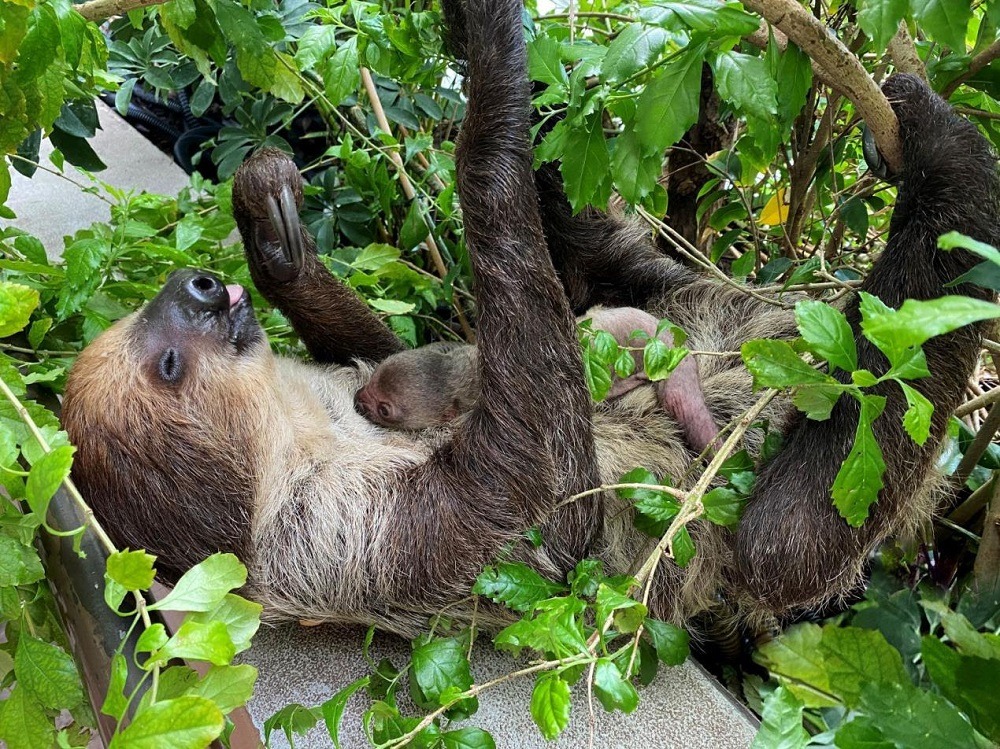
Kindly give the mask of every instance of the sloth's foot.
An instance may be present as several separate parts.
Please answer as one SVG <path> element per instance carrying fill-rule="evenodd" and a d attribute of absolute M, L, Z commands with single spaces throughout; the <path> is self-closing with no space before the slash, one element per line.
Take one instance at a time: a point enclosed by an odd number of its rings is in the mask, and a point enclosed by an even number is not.
<path fill-rule="evenodd" d="M 297 277 L 303 266 L 308 238 L 299 220 L 298 211 L 302 203 L 302 183 L 297 168 L 283 153 L 275 149 L 262 149 L 250 157 L 240 168 L 235 175 L 233 197 L 234 214 L 244 239 L 247 258 L 252 270 L 278 282 L 287 282 Z"/>

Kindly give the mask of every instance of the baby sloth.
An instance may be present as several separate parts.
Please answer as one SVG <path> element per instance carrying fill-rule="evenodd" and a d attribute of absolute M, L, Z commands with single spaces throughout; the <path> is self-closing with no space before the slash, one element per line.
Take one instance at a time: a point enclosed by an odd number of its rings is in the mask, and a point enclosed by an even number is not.
<path fill-rule="evenodd" d="M 479 378 L 475 346 L 457 343 L 435 343 L 420 348 L 401 352 L 387 358 L 377 367 L 370 380 L 356 395 L 355 404 L 358 411 L 372 422 L 388 428 L 411 431 L 446 425 L 472 408 L 479 394 Z M 686 357 L 666 379 L 653 383 L 660 407 L 677 421 L 690 447 L 699 453 L 715 441 L 718 429 L 704 399 L 697 364 L 692 357 Z M 636 365 L 635 373 L 625 378 L 616 378 L 608 394 L 608 399 L 615 399 L 650 381 L 643 369 L 642 350 L 646 338 L 656 337 L 657 319 L 638 308 L 624 307 L 607 308 L 593 307 L 581 320 L 592 320 L 592 330 L 610 333 L 620 346 L 631 346 Z"/>

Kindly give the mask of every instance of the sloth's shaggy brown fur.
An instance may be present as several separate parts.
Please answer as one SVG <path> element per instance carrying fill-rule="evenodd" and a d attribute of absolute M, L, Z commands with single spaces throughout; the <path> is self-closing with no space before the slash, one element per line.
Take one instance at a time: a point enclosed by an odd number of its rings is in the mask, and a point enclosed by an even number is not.
<path fill-rule="evenodd" d="M 591 211 L 572 216 L 552 170 L 533 176 L 528 138 L 529 98 L 519 0 L 446 1 L 455 49 L 469 58 L 469 106 L 457 154 L 458 182 L 476 285 L 482 397 L 470 415 L 451 434 L 406 435 L 378 428 L 356 413 L 352 400 L 376 363 L 402 346 L 355 295 L 325 271 L 294 215 L 301 188 L 295 166 L 271 150 L 253 155 L 236 177 L 234 207 L 255 282 L 266 298 L 285 312 L 318 364 L 274 358 L 255 324 L 210 275 L 175 275 L 152 304 L 117 324 L 80 355 L 66 391 L 64 422 L 78 450 L 73 475 L 116 543 L 157 553 L 160 573 L 169 580 L 214 551 L 235 551 L 249 567 L 248 591 L 275 617 L 375 623 L 407 634 L 422 625 L 428 614 L 466 598 L 475 575 L 502 552 L 557 577 L 588 553 L 603 558 L 610 572 L 624 572 L 653 543 L 633 529 L 629 510 L 612 497 L 593 496 L 565 505 L 563 500 L 641 464 L 660 474 L 681 475 L 693 460 L 673 422 L 657 409 L 651 392 L 636 392 L 594 413 L 583 379 L 573 315 L 597 304 L 640 307 L 683 326 L 696 350 L 733 350 L 749 338 L 794 336 L 791 314 L 699 277 L 656 251 L 646 231 L 625 220 Z M 697 559 L 685 570 L 662 564 L 652 609 L 678 622 L 710 608 L 721 594 L 748 616 L 787 615 L 838 598 L 858 586 L 862 562 L 876 543 L 927 515 L 929 508 L 920 488 L 976 356 L 981 334 L 975 327 L 932 340 L 925 348 L 932 376 L 914 385 L 936 404 L 931 439 L 919 448 L 901 430 L 904 399 L 896 386 L 880 388 L 888 404 L 875 429 L 887 462 L 886 486 L 867 524 L 850 528 L 832 507 L 828 489 L 852 442 L 858 416 L 854 400 L 842 399 L 827 422 L 806 421 L 785 402 L 772 403 L 768 416 L 787 433 L 786 447 L 762 471 L 738 532 L 696 523 Z M 938 253 L 934 239 L 951 228 L 998 243 L 998 183 L 993 153 L 979 133 L 915 78 L 895 76 L 885 86 L 899 116 L 906 157 L 889 242 L 864 285 L 889 305 L 943 294 L 943 285 L 976 263 L 966 252 Z M 729 358 L 709 357 L 700 363 L 706 401 L 719 425 L 742 413 L 755 400 L 746 371 Z M 860 366 L 884 372 L 884 358 L 859 335 Z M 520 539 L 525 529 L 540 524 L 546 544 L 537 549 Z M 850 301 L 846 313 L 857 323 L 857 301 Z M 289 249 L 304 241 L 304 255 Z"/>

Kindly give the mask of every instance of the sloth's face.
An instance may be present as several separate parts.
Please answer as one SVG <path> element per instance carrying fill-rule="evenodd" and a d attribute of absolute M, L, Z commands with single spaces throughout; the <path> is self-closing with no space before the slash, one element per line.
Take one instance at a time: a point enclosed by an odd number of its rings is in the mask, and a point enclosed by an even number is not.
<path fill-rule="evenodd" d="M 212 273 L 182 269 L 173 273 L 157 296 L 140 311 L 128 329 L 142 360 L 141 367 L 152 380 L 171 385 L 180 385 L 193 372 L 204 368 L 205 364 L 218 365 L 220 358 L 243 357 L 256 350 L 264 340 L 263 332 L 254 315 L 248 293 L 239 285 L 225 285 Z"/>

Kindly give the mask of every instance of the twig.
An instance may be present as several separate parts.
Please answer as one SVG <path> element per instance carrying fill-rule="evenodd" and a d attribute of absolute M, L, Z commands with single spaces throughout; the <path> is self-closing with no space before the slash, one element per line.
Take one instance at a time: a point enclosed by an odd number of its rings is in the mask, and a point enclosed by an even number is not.
<path fill-rule="evenodd" d="M 976 583 L 980 590 L 986 590 L 995 589 L 1000 583 L 1000 480 L 995 480 L 989 508 L 985 520 L 979 548 L 974 564 L 973 573 Z"/>
<path fill-rule="evenodd" d="M 990 410 L 988 415 L 973 441 L 968 448 L 952 477 L 953 483 L 957 486 L 963 485 L 992 441 L 993 437 L 1000 428 L 1000 405 L 994 404 Z"/>
<path fill-rule="evenodd" d="M 986 505 L 993 491 L 993 484 L 997 482 L 995 473 L 991 479 L 978 488 L 963 502 L 948 515 L 948 519 L 957 525 L 964 526 Z"/>
<path fill-rule="evenodd" d="M 943 98 L 948 99 L 960 85 L 971 78 L 996 59 L 1000 57 L 1000 39 L 998 39 L 972 58 L 968 66 L 964 72 L 946 85 L 940 94 Z"/>
<path fill-rule="evenodd" d="M 760 15 L 780 29 L 832 78 L 831 87 L 852 101 L 872 132 L 881 154 L 893 171 L 897 171 L 902 163 L 902 159 L 897 120 L 888 101 L 853 53 L 838 39 L 829 33 L 828 27 L 795 0 L 745 0 L 744 7 Z"/>
<path fill-rule="evenodd" d="M 954 412 L 957 417 L 963 418 L 981 409 L 1000 401 L 1000 387 L 996 387 L 980 396 L 966 402 L 957 407 Z"/>
<path fill-rule="evenodd" d="M 380 102 L 374 82 L 368 69 L 362 66 L 360 72 L 362 81 L 367 93 L 379 127 L 386 133 L 391 133 L 391 129 Z M 388 152 L 389 158 L 395 166 L 404 193 L 409 200 L 416 203 L 418 210 L 423 211 L 411 182 L 405 171 L 402 159 L 397 151 L 393 150 Z M 432 231 L 430 229 L 425 239 L 429 254 L 440 278 L 445 279 L 448 274 L 448 269 L 444 262 Z M 454 308 L 459 322 L 468 341 L 474 342 L 475 335 L 458 301 L 454 300 Z"/>

